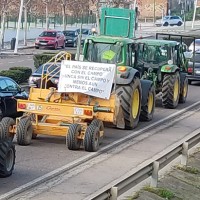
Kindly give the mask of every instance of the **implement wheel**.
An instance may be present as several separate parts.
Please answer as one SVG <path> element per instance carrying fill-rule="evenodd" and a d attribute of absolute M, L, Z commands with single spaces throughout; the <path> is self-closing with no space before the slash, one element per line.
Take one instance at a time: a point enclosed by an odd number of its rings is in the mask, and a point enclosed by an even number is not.
<path fill-rule="evenodd" d="M 155 89 L 153 85 L 149 88 L 147 99 L 147 104 L 141 107 L 140 120 L 143 121 L 148 121 L 152 120 L 154 112 L 155 106 Z"/>
<path fill-rule="evenodd" d="M 24 146 L 29 145 L 31 142 L 32 137 L 33 133 L 33 129 L 31 121 L 29 117 L 25 117 L 27 118 L 22 118 L 19 122 L 17 126 L 16 132 L 17 138 L 17 142 L 19 145 L 23 145 Z"/>
<path fill-rule="evenodd" d="M 99 128 L 99 131 L 104 131 L 104 125 L 102 121 L 97 119 L 94 119 L 91 123 L 91 125 L 93 125 Z M 100 144 L 101 144 L 103 140 L 103 135 L 101 136 L 100 134 L 99 143 Z"/>
<path fill-rule="evenodd" d="M 188 92 L 188 79 L 189 78 L 185 77 L 183 84 L 181 88 L 179 100 L 179 103 L 185 103 L 186 101 L 187 96 Z"/>
<path fill-rule="evenodd" d="M 4 140 L 0 142 L 0 177 L 7 177 L 11 175 L 14 168 L 15 160 L 15 147 L 11 140 Z"/>
<path fill-rule="evenodd" d="M 138 125 L 141 108 L 141 95 L 142 97 L 141 84 L 140 79 L 137 77 L 135 77 L 133 81 L 128 85 L 117 85 L 116 88 L 116 92 L 118 96 L 120 99 L 121 104 L 124 116 L 125 126 L 126 129 L 132 129 L 136 127 Z"/>
<path fill-rule="evenodd" d="M 67 132 L 66 138 L 66 142 L 69 150 L 77 150 L 79 149 L 81 144 L 81 140 L 77 138 L 81 133 L 81 125 L 79 124 L 71 124 L 69 127 L 68 134 Z"/>
<path fill-rule="evenodd" d="M 15 122 L 12 118 L 8 117 L 4 117 L 0 123 L 0 141 L 4 139 L 8 139 L 12 141 L 14 137 L 14 134 L 10 131 L 12 131 L 14 124 L 15 126 Z"/>
<path fill-rule="evenodd" d="M 84 143 L 84 147 L 85 151 L 92 152 L 96 152 L 99 148 L 99 144 L 100 132 L 98 127 L 91 124 L 87 127 L 85 134 Z"/>
<path fill-rule="evenodd" d="M 180 76 L 179 72 L 174 73 L 176 74 L 165 74 L 164 76 L 162 88 L 162 103 L 164 107 L 169 108 L 176 108 L 178 104 L 179 100 L 180 90 Z"/>

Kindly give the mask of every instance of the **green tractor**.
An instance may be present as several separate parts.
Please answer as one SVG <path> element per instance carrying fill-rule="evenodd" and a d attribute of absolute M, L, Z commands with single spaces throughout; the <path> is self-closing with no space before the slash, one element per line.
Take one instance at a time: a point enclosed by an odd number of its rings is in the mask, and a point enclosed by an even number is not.
<path fill-rule="evenodd" d="M 112 93 L 115 92 L 120 100 L 120 104 L 122 109 L 123 119 L 125 122 L 125 126 L 128 130 L 136 127 L 139 120 L 146 121 L 152 120 L 155 106 L 155 88 L 152 80 L 140 80 L 140 71 L 134 68 L 136 60 L 136 54 L 135 54 L 137 43 L 136 45 L 133 39 L 131 39 L 135 37 L 134 33 L 135 25 L 135 11 L 133 10 L 116 8 L 103 8 L 101 18 L 101 31 L 100 35 L 91 36 L 85 40 L 83 51 L 83 55 L 81 57 L 84 61 L 104 63 L 116 64 L 117 67 L 115 80 L 113 86 Z"/>
<path fill-rule="evenodd" d="M 155 88 L 157 94 L 162 93 L 162 103 L 163 107 L 170 108 L 176 108 L 179 103 L 185 103 L 186 101 L 188 90 L 187 67 L 188 62 L 184 54 L 185 49 L 182 43 L 175 41 L 164 40 L 152 39 L 139 39 L 134 42 L 138 44 L 136 55 L 137 60 L 135 63 L 135 69 L 139 70 L 142 78 L 142 80 L 149 80 L 153 81 Z"/>

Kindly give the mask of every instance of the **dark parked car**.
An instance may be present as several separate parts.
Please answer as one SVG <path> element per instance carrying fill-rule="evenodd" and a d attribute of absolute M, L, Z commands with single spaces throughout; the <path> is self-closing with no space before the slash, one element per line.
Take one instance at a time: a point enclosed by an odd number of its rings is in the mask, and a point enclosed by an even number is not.
<path fill-rule="evenodd" d="M 17 103 L 16 99 L 28 99 L 28 94 L 24 91 L 21 88 L 15 81 L 10 78 L 6 77 L 0 76 L 0 117 L 2 120 L 2 117 L 17 117 L 22 115 L 22 113 L 21 112 L 17 112 Z"/>
<path fill-rule="evenodd" d="M 200 81 L 200 51 L 196 51 L 195 53 L 190 60 L 188 64 L 189 64 L 188 67 L 188 83 L 191 84 L 193 80 L 194 81 Z M 193 68 L 193 61 L 194 63 L 194 71 Z"/>
<path fill-rule="evenodd" d="M 60 47 L 64 48 L 65 46 L 65 38 L 64 34 L 61 31 L 49 30 L 47 31 L 42 32 L 36 40 L 35 43 L 35 48 L 38 49 L 40 48 L 38 47 L 50 47 L 56 49 L 59 47 Z"/>
<path fill-rule="evenodd" d="M 57 89 L 58 80 L 59 82 L 60 68 L 61 64 L 60 63 L 54 64 L 56 63 L 49 63 L 47 64 L 46 64 L 39 66 L 39 68 L 33 73 L 32 74 L 29 78 L 29 86 L 32 87 L 40 87 L 41 85 L 41 83 L 42 73 L 44 69 L 44 71 L 43 75 L 48 75 L 48 79 L 49 77 L 50 79 L 48 82 L 47 88 L 52 87 L 56 87 Z M 45 83 L 44 85 L 45 79 L 43 82 L 43 89 L 45 85 Z"/>
<path fill-rule="evenodd" d="M 81 45 L 83 45 L 85 40 L 88 36 L 92 35 L 92 33 L 91 29 L 89 29 L 83 28 L 81 32 L 82 32 L 81 43 Z M 80 34 L 80 29 L 78 29 L 78 33 Z"/>
<path fill-rule="evenodd" d="M 65 40 L 66 38 L 65 42 L 65 46 L 71 46 L 76 47 L 78 43 L 78 34 L 79 36 L 78 30 L 80 29 L 76 29 L 72 30 L 67 30 L 63 31 L 64 36 L 65 34 Z"/>

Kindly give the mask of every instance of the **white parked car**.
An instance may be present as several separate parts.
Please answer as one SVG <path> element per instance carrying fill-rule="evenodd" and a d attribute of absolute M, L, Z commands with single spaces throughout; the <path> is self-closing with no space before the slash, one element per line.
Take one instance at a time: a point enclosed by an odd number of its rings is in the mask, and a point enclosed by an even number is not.
<path fill-rule="evenodd" d="M 192 51 L 193 53 L 194 49 L 196 53 L 196 51 L 200 51 L 200 39 L 195 39 L 195 48 L 194 46 L 194 42 L 191 43 L 189 47 L 189 51 Z"/>
<path fill-rule="evenodd" d="M 174 25 L 181 26 L 183 23 L 183 21 L 181 17 L 179 16 L 167 16 L 163 17 L 163 19 L 157 20 L 156 19 L 155 25 L 158 26 L 170 26 L 168 25 L 172 26 Z"/>

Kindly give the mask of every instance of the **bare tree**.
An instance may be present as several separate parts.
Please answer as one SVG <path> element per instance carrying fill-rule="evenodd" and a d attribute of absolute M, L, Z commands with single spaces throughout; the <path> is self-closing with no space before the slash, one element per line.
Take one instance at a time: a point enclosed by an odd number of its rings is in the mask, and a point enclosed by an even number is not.
<path fill-rule="evenodd" d="M 67 4 L 68 0 L 59 0 L 59 4 L 60 3 L 62 7 L 62 11 L 63 23 L 63 29 L 66 30 L 66 24 L 67 26 L 66 21 L 66 12 Z"/>
<path fill-rule="evenodd" d="M 42 1 L 45 6 L 46 20 L 46 28 L 48 31 L 49 27 L 49 6 L 52 2 L 52 0 L 42 0 Z"/>
<path fill-rule="evenodd" d="M 0 39 L 0 48 L 4 48 L 4 42 L 5 26 L 5 19 L 7 15 L 8 12 L 14 10 L 19 9 L 17 8 L 19 5 L 19 1 L 17 0 L 0 0 L 0 8 L 1 20 L 1 24 Z"/>

